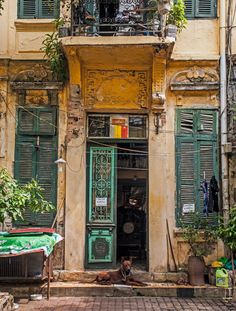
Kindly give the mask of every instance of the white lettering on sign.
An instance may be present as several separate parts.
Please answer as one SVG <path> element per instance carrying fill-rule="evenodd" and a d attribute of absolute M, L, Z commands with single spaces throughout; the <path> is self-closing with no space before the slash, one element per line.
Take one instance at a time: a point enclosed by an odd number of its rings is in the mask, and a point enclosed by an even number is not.
<path fill-rule="evenodd" d="M 195 211 L 195 204 L 183 204 L 182 212 L 183 214 L 192 213 Z"/>
<path fill-rule="evenodd" d="M 96 198 L 96 206 L 107 206 L 107 198 L 106 197 L 104 198 Z"/>

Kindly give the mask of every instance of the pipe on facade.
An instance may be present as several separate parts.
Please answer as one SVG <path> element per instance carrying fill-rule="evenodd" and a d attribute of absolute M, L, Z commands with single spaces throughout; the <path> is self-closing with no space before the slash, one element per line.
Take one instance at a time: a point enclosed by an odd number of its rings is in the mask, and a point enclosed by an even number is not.
<path fill-rule="evenodd" d="M 222 193 L 223 215 L 225 220 L 229 219 L 228 218 L 229 206 L 229 182 L 228 157 L 225 151 L 225 146 L 227 142 L 227 106 L 226 83 L 226 0 L 220 0 L 220 14 L 219 19 L 220 27 L 220 31 L 219 35 L 220 39 L 220 114 L 221 136 L 221 173 L 222 189 Z"/>

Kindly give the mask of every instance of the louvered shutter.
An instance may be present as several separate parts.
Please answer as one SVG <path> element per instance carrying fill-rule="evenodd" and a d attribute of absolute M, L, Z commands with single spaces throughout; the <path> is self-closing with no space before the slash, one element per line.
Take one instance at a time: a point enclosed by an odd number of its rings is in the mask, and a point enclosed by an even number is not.
<path fill-rule="evenodd" d="M 198 113 L 197 120 L 198 118 L 197 131 L 202 135 L 213 135 L 215 138 L 216 140 L 217 128 L 218 123 L 217 120 L 217 115 L 216 111 L 202 110 L 201 109 Z M 211 137 L 207 137 L 210 139 L 211 139 Z"/>
<path fill-rule="evenodd" d="M 179 109 L 177 112 L 177 126 L 176 149 L 177 203 L 177 224 L 179 219 L 181 219 L 186 223 L 191 223 L 191 214 L 183 214 L 183 208 L 184 204 L 195 204 L 195 211 L 203 212 L 203 193 L 200 187 L 200 183 L 204 180 L 204 176 L 208 183 L 214 174 L 218 180 L 217 151 L 217 112 L 212 110 L 203 110 Z M 216 217 L 215 213 L 209 214 L 208 219 L 210 223 L 216 223 Z"/>
<path fill-rule="evenodd" d="M 56 198 L 57 168 L 54 162 L 56 160 L 57 152 L 56 119 L 56 108 L 27 108 L 27 110 L 20 108 L 18 112 L 18 132 L 16 137 L 15 172 L 15 177 L 20 183 L 24 184 L 28 182 L 33 178 L 37 180 L 44 190 L 45 199 L 46 199 L 56 205 Z M 37 214 L 27 211 L 24 222 L 18 222 L 17 225 L 50 226 L 53 221 L 55 212 Z"/>
<path fill-rule="evenodd" d="M 22 108 L 18 110 L 18 133 L 26 135 L 30 135 L 35 134 L 36 128 L 36 121 L 34 114 L 35 110 L 33 109 L 29 109 L 25 110 Z"/>
<path fill-rule="evenodd" d="M 184 219 L 185 222 L 189 222 L 189 214 L 184 214 L 183 209 L 187 204 L 191 204 L 196 208 L 196 199 L 195 195 L 196 191 L 196 187 L 195 183 L 196 177 L 196 173 L 195 147 L 195 142 L 190 138 L 181 137 L 177 138 L 176 147 L 177 163 L 176 161 L 177 168 L 176 166 L 177 178 L 177 206 L 178 218 Z"/>
<path fill-rule="evenodd" d="M 198 17 L 215 17 L 216 11 L 216 9 L 215 0 L 195 0 L 196 2 L 196 9 L 195 16 Z"/>
<path fill-rule="evenodd" d="M 198 143 L 199 157 L 199 177 L 198 183 L 200 184 L 204 180 L 204 176 L 209 186 L 209 183 L 213 175 L 215 176 L 218 181 L 218 173 L 217 168 L 218 170 L 217 161 L 217 147 L 216 142 L 212 141 L 206 141 L 208 140 L 205 141 L 199 141 Z M 197 198 L 198 202 L 197 203 L 199 207 L 199 212 L 203 212 L 203 207 L 204 209 L 203 203 L 204 201 L 203 192 L 201 191 Z M 208 219 L 209 223 L 215 224 L 217 215 L 214 213 L 209 213 Z"/>
<path fill-rule="evenodd" d="M 181 110 L 178 119 L 179 123 L 178 128 L 178 133 L 181 134 L 193 134 L 194 128 L 194 114 L 192 110 Z"/>
<path fill-rule="evenodd" d="M 18 136 L 16 140 L 15 161 L 15 177 L 18 181 L 22 185 L 27 183 L 31 181 L 32 179 L 36 177 L 36 152 L 37 152 L 35 147 L 36 143 L 36 137 L 24 137 Z M 24 221 L 18 221 L 17 224 L 20 225 L 35 225 L 35 218 L 33 214 L 28 208 L 24 214 Z"/>
<path fill-rule="evenodd" d="M 57 0 L 39 0 L 39 18 L 55 18 L 59 17 L 59 1 Z"/>
<path fill-rule="evenodd" d="M 56 121 L 56 110 L 54 109 L 48 108 L 50 109 L 43 108 L 37 110 L 37 125 L 38 123 L 37 129 L 37 133 L 40 135 L 55 135 L 56 131 L 56 125 L 55 127 Z"/>
<path fill-rule="evenodd" d="M 31 19 L 39 17 L 38 16 L 38 0 L 18 0 L 18 18 L 27 18 Z"/>
<path fill-rule="evenodd" d="M 56 173 L 56 165 L 54 162 L 56 159 L 57 152 L 55 139 L 52 137 L 40 137 L 39 142 L 39 148 L 37 152 L 37 174 L 36 178 L 40 186 L 44 189 L 43 192 L 45 199 L 51 202 L 55 205 L 56 203 L 56 182 L 57 178 Z M 53 221 L 55 212 L 44 212 L 46 213 L 36 214 L 37 224 L 39 226 L 48 226 L 50 227 Z"/>
<path fill-rule="evenodd" d="M 192 18 L 194 17 L 195 5 L 195 0 L 186 0 L 184 1 L 185 7 L 185 16 L 188 18 Z"/>

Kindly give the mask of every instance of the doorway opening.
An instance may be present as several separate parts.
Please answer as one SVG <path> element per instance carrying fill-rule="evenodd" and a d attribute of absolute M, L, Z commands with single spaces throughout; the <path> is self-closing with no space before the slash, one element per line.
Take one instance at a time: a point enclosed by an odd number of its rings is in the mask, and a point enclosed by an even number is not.
<path fill-rule="evenodd" d="M 148 204 L 148 196 L 147 192 L 148 186 L 148 147 L 147 142 L 133 142 L 129 143 L 118 143 L 117 146 L 117 223 L 117 241 L 116 245 L 117 253 L 117 263 L 119 263 L 122 257 L 128 257 L 132 256 L 134 259 L 135 266 L 141 269 L 146 269 L 147 253 L 147 226 Z"/>

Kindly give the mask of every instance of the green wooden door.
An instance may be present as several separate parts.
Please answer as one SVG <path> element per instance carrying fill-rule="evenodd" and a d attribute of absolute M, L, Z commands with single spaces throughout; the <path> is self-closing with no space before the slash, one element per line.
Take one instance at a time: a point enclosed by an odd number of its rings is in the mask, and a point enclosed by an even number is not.
<path fill-rule="evenodd" d="M 45 199 L 51 202 L 56 206 L 56 200 L 57 168 L 54 162 L 57 157 L 56 113 L 56 109 L 48 107 L 50 108 L 40 108 L 18 109 L 18 125 L 16 138 L 15 157 L 15 177 L 21 184 L 25 184 L 33 179 L 37 180 L 39 184 L 43 189 L 43 192 Z M 34 213 L 29 210 L 24 215 L 24 221 L 18 221 L 15 225 L 24 226 L 44 226 L 49 227 L 52 225 L 56 212 Z"/>
<path fill-rule="evenodd" d="M 115 165 L 116 161 L 115 156 L 114 147 L 89 147 L 89 158 L 88 183 L 89 187 L 88 191 L 87 226 L 87 253 L 86 266 L 91 267 L 110 267 L 114 266 L 116 257 L 115 246 L 116 226 L 115 207 L 116 203 L 115 188 L 116 183 L 115 174 Z"/>

